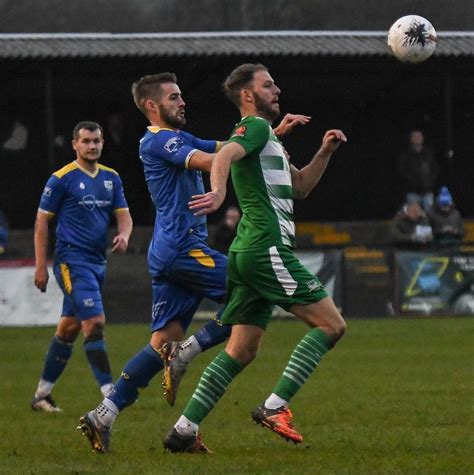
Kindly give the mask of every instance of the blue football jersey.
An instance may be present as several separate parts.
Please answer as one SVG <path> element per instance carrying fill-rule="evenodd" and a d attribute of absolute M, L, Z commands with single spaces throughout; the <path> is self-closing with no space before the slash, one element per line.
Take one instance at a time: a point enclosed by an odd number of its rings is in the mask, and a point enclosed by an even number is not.
<path fill-rule="evenodd" d="M 188 203 L 192 195 L 205 193 L 201 172 L 187 168 L 190 158 L 198 150 L 214 154 L 218 145 L 218 141 L 203 140 L 195 137 L 190 133 L 150 126 L 140 142 L 140 158 L 143 163 L 145 177 L 150 194 L 156 210 L 156 217 L 153 236 L 148 253 L 148 260 L 151 274 L 155 276 L 166 271 L 169 265 L 178 253 L 194 247 L 193 243 L 207 239 L 206 216 L 194 216 L 193 212 L 189 210 Z"/>
<path fill-rule="evenodd" d="M 115 170 L 99 164 L 97 172 L 93 174 L 79 166 L 76 162 L 72 162 L 51 175 L 43 191 L 40 202 L 39 211 L 53 215 L 57 217 L 56 238 L 56 257 L 67 262 L 81 262 L 85 261 L 98 263 L 105 262 L 105 253 L 107 245 L 107 238 L 112 212 L 121 209 L 128 209 L 121 179 Z"/>

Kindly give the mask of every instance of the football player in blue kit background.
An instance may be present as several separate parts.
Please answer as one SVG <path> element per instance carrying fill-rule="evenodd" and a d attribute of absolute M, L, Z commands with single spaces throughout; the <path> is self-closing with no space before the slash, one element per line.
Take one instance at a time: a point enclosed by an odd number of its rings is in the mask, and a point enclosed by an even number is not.
<path fill-rule="evenodd" d="M 174 73 L 163 73 L 143 77 L 132 85 L 132 93 L 136 106 L 149 119 L 150 125 L 140 143 L 139 151 L 149 191 L 156 210 L 156 217 L 153 236 L 148 250 L 148 261 L 153 290 L 151 341 L 126 364 L 112 392 L 93 410 L 81 417 L 79 427 L 97 452 L 109 451 L 111 428 L 119 412 L 136 401 L 140 389 L 147 387 L 151 379 L 165 367 L 164 387 L 166 400 L 173 406 L 175 400 L 177 387 L 188 363 L 198 354 L 224 341 L 230 334 L 230 327 L 219 324 L 219 316 L 206 324 L 194 335 L 181 342 L 196 310 L 204 297 L 217 302 L 224 302 L 225 293 L 227 257 L 207 245 L 207 231 L 206 218 L 194 215 L 187 206 L 191 196 L 205 192 L 201 172 L 210 171 L 214 154 L 224 144 L 214 140 L 202 140 L 180 129 L 185 125 L 185 104 Z M 277 134 L 284 135 L 290 132 L 295 125 L 308 123 L 310 117 L 288 114 L 279 126 Z"/>
<path fill-rule="evenodd" d="M 47 266 L 48 224 L 55 217 L 57 222 L 54 264 L 54 275 L 64 295 L 61 317 L 57 326 L 56 333 L 49 346 L 42 375 L 31 405 L 34 410 L 56 412 L 61 410 L 51 397 L 51 390 L 65 368 L 72 353 L 74 343 L 82 328 L 84 339 L 84 348 L 89 363 L 103 395 L 107 395 L 113 388 L 112 377 L 104 340 L 105 317 L 101 293 L 106 267 L 106 253 L 108 229 L 113 214 L 117 222 L 118 233 L 113 240 L 112 252 L 125 252 L 133 226 L 120 177 L 116 171 L 98 163 L 104 144 L 102 127 L 97 122 L 83 121 L 74 127 L 72 146 L 76 154 L 76 159 L 51 175 L 42 193 L 35 224 L 34 240 L 36 264 L 34 281 L 37 288 L 46 293 L 49 276 Z"/>

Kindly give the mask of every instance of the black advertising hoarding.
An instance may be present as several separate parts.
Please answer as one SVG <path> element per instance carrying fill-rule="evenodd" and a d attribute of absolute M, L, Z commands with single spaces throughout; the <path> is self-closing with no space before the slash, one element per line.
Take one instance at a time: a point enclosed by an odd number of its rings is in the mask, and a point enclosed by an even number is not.
<path fill-rule="evenodd" d="M 474 314 L 474 253 L 454 250 L 426 252 L 395 252 L 395 308 L 398 314 Z"/>

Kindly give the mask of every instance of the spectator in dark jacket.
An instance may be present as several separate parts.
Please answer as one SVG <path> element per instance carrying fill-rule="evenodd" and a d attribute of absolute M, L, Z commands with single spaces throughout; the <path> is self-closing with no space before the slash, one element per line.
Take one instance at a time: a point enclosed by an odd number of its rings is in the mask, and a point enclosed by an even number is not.
<path fill-rule="evenodd" d="M 418 202 L 412 202 L 404 205 L 397 213 L 393 219 L 391 225 L 391 233 L 393 241 L 398 247 L 404 247 L 416 249 L 425 246 L 432 241 L 433 237 L 430 224 L 426 214 L 422 209 Z"/>
<path fill-rule="evenodd" d="M 465 233 L 462 216 L 455 207 L 452 196 L 447 187 L 442 187 L 436 199 L 436 203 L 428 213 L 429 220 L 433 230 L 435 243 L 441 245 L 459 245 Z"/>
<path fill-rule="evenodd" d="M 415 201 L 421 204 L 425 211 L 429 210 L 434 204 L 434 192 L 439 171 L 438 164 L 431 149 L 425 146 L 424 135 L 422 131 L 416 129 L 409 132 L 409 141 L 407 150 L 400 155 L 399 162 L 400 177 L 405 195 L 405 199 L 407 203 Z"/>

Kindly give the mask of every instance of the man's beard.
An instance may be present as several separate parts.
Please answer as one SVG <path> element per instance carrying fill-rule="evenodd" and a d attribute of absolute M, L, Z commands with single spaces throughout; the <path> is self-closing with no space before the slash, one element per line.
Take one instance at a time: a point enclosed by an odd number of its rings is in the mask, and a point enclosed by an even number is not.
<path fill-rule="evenodd" d="M 263 101 L 257 93 L 253 92 L 254 102 L 255 100 L 255 105 L 258 116 L 262 116 L 264 118 L 273 122 L 279 115 L 279 111 L 272 108 L 273 103 L 270 104 Z"/>
<path fill-rule="evenodd" d="M 180 129 L 186 124 L 186 120 L 184 117 L 178 116 L 173 116 L 168 113 L 164 107 L 160 105 L 159 108 L 160 111 L 160 115 L 165 122 L 173 128 Z"/>
<path fill-rule="evenodd" d="M 100 158 L 101 154 L 99 152 L 99 154 L 92 157 L 87 155 L 80 155 L 80 158 L 87 162 L 98 162 Z"/>

